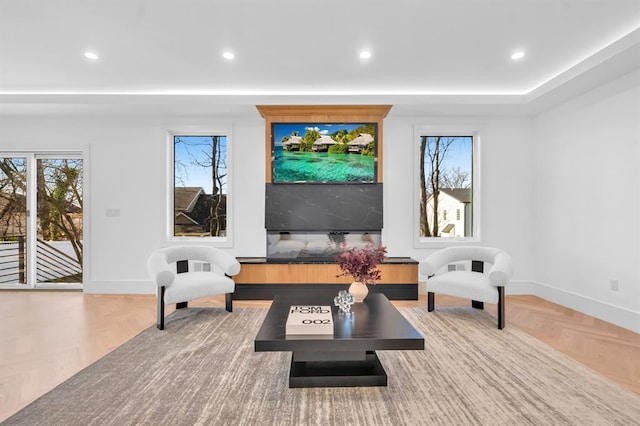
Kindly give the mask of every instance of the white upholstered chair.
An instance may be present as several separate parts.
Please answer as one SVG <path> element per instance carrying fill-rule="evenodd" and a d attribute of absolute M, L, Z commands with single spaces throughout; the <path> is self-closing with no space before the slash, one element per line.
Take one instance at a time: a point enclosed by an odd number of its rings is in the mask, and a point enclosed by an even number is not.
<path fill-rule="evenodd" d="M 420 272 L 427 276 L 428 311 L 433 311 L 435 306 L 435 293 L 471 299 L 473 308 L 484 309 L 484 302 L 498 304 L 498 329 L 504 328 L 505 322 L 505 288 L 511 278 L 513 270 L 511 257 L 503 251 L 495 248 L 475 246 L 460 246 L 445 248 L 432 254 L 420 262 Z M 465 261 L 472 266 L 468 269 L 464 265 Z M 490 264 L 490 268 L 485 268 L 485 264 Z"/>
<path fill-rule="evenodd" d="M 164 326 L 164 305 L 176 303 L 176 309 L 186 308 L 189 301 L 200 298 L 223 294 L 226 296 L 226 310 L 232 313 L 232 294 L 235 289 L 235 283 L 230 277 L 240 272 L 240 263 L 233 257 L 227 253 L 217 248 L 204 246 L 174 246 L 156 250 L 149 258 L 147 264 L 148 270 L 157 287 L 157 327 L 162 330 Z"/>

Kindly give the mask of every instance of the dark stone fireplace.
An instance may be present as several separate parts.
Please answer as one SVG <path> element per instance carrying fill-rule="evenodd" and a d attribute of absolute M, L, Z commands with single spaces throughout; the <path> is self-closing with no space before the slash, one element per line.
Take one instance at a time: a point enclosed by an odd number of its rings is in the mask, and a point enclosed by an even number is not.
<path fill-rule="evenodd" d="M 267 232 L 267 261 L 282 262 L 332 262 L 345 244 L 349 248 L 381 243 L 380 239 L 383 222 L 383 203 L 382 184 L 266 184 L 265 225 Z"/>

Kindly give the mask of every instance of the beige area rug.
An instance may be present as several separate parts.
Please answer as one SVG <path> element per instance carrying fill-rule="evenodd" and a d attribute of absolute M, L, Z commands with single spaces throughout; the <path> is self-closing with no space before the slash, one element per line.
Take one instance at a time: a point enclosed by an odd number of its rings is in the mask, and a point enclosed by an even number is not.
<path fill-rule="evenodd" d="M 441 308 L 429 314 L 425 308 L 400 308 L 401 312 L 425 337 L 426 349 L 422 351 L 379 351 L 379 356 L 389 376 L 388 387 L 291 389 L 287 387 L 290 353 L 272 352 L 254 353 L 253 340 L 266 313 L 266 308 L 236 308 L 233 313 L 213 308 L 190 308 L 172 313 L 163 332 L 151 327 L 59 386 L 7 420 L 5 425 L 193 425 L 255 425 L 356 424 L 367 425 L 565 425 L 637 425 L 640 418 L 640 396 L 622 388 L 551 348 L 510 326 L 501 331 L 496 329 L 494 319 L 484 312 L 463 308 Z"/>

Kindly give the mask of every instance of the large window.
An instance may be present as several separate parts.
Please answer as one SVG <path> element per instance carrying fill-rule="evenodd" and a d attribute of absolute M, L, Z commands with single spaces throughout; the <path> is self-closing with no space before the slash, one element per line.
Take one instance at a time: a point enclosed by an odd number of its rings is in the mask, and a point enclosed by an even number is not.
<path fill-rule="evenodd" d="M 212 238 L 221 241 L 228 241 L 229 233 L 229 207 L 228 138 L 226 134 L 183 134 L 173 133 L 171 139 L 173 158 L 173 194 L 172 237 L 187 238 Z"/>
<path fill-rule="evenodd" d="M 416 170 L 417 178 L 416 235 L 417 247 L 424 244 L 462 241 L 478 240 L 478 191 L 476 190 L 478 177 L 476 160 L 478 149 L 479 137 L 477 132 L 460 131 L 456 132 L 425 128 L 417 130 L 417 161 Z"/>

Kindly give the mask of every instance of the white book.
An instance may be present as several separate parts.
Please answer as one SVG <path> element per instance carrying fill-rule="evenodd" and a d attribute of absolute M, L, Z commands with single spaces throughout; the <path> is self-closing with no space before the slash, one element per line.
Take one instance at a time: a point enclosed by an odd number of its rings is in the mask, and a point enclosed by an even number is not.
<path fill-rule="evenodd" d="M 286 325 L 286 335 L 333 335 L 334 329 L 332 311 L 330 306 L 306 305 L 291 305 Z"/>

